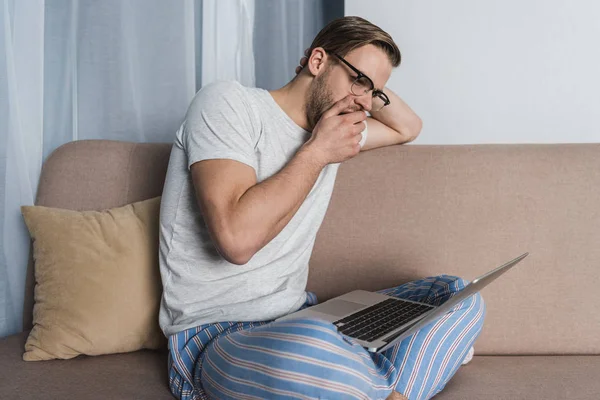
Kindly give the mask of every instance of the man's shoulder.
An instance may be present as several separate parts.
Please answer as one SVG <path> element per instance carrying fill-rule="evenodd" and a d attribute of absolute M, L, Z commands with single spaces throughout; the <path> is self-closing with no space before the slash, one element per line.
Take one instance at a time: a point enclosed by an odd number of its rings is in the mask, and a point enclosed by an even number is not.
<path fill-rule="evenodd" d="M 196 93 L 195 97 L 199 97 L 213 100 L 223 98 L 232 98 L 242 96 L 246 96 L 248 92 L 251 88 L 244 86 L 239 82 L 235 80 L 219 80 L 210 83 L 204 86 Z"/>
<path fill-rule="evenodd" d="M 226 109 L 235 109 L 243 107 L 248 107 L 252 102 L 250 98 L 252 88 L 244 86 L 239 82 L 234 80 L 219 80 L 203 86 L 195 95 L 191 102 L 188 113 L 201 110 L 216 110 L 223 111 Z"/>
<path fill-rule="evenodd" d="M 257 141 L 262 124 L 262 113 L 258 110 L 261 106 L 259 89 L 244 86 L 236 81 L 215 81 L 202 88 L 195 96 L 186 112 L 183 125 L 182 140 L 185 140 L 190 131 L 195 132 L 204 128 L 213 135 L 224 134 L 232 134 L 231 128 L 245 132 Z"/>
<path fill-rule="evenodd" d="M 241 90 L 245 88 L 239 81 L 235 80 L 217 80 L 203 86 L 198 92 L 207 91 L 223 91 L 225 92 Z"/>

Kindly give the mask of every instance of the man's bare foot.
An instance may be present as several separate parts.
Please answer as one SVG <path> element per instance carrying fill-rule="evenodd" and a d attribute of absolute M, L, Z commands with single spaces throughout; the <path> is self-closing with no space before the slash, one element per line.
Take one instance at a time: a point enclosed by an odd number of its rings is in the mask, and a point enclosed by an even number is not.
<path fill-rule="evenodd" d="M 388 400 L 407 400 L 409 399 L 400 393 L 395 391 L 391 391 L 393 392 L 385 399 Z"/>

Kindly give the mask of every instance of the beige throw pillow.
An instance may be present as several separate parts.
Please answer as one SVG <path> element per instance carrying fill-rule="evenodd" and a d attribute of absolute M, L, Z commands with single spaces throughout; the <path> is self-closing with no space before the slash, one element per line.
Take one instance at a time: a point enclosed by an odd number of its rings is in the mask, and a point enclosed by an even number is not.
<path fill-rule="evenodd" d="M 158 244 L 160 196 L 124 206 L 102 211 L 76 211 L 38 206 L 22 206 L 21 210 L 33 241 L 33 252 L 35 263 L 35 281 L 33 327 L 25 343 L 24 361 L 73 358 L 81 354 L 94 355 L 129 352 L 145 348 L 154 349 L 166 346 L 166 340 L 158 324 L 158 312 L 162 288 L 158 262 Z"/>

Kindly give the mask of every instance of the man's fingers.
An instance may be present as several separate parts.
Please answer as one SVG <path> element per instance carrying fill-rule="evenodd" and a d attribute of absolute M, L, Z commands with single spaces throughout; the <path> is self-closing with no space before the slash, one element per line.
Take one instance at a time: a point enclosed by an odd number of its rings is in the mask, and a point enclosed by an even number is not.
<path fill-rule="evenodd" d="M 300 66 L 296 67 L 295 72 L 297 74 L 299 74 L 303 68 L 307 65 L 308 61 L 308 58 L 306 57 L 302 57 L 299 62 Z"/>
<path fill-rule="evenodd" d="M 350 113 L 344 115 L 344 118 L 349 122 L 356 124 L 362 121 L 366 120 L 367 117 L 366 112 L 361 110 L 362 111 L 357 111 Z"/>
<path fill-rule="evenodd" d="M 356 134 L 362 133 L 366 128 L 366 124 L 363 120 L 363 122 L 356 123 L 354 126 L 353 124 L 352 131 L 355 135 Z"/>
<path fill-rule="evenodd" d="M 344 98 L 340 100 L 330 107 L 323 115 L 323 117 L 328 118 L 339 114 L 350 106 L 354 100 L 352 95 L 349 95 Z"/>

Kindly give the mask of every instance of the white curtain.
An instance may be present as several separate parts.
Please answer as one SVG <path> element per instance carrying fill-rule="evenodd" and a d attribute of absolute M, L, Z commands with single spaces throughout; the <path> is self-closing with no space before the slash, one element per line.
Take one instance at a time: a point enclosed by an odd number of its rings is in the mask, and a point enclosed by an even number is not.
<path fill-rule="evenodd" d="M 0 336 L 20 330 L 25 277 L 29 245 L 29 241 L 19 211 L 20 205 L 33 203 L 41 164 L 43 129 L 43 99 L 44 8 L 43 0 L 1 0 L 0 5 Z"/>
<path fill-rule="evenodd" d="M 69 141 L 83 139 L 106 139 L 147 142 L 170 142 L 197 88 L 197 51 L 201 45 L 196 23 L 199 2 L 192 0 L 165 1 L 161 0 L 51 0 L 0 0 L 0 337 L 21 331 L 24 286 L 29 246 L 29 237 L 18 207 L 34 203 L 41 164 L 54 149 Z"/>
<path fill-rule="evenodd" d="M 202 81 L 204 85 L 217 80 L 228 80 L 234 77 L 245 86 L 255 86 L 255 74 L 253 48 L 254 6 L 254 0 L 204 0 L 203 4 L 202 27 Z"/>
<path fill-rule="evenodd" d="M 25 277 L 29 248 L 29 237 L 20 212 L 20 206 L 34 204 L 41 165 L 51 152 L 66 142 L 84 139 L 106 139 L 142 142 L 171 142 L 193 96 L 202 85 L 218 79 L 235 79 L 249 86 L 258 85 L 270 89 L 291 77 L 303 50 L 324 23 L 322 10 L 324 2 L 335 6 L 337 16 L 343 16 L 343 1 L 318 0 L 281 2 L 276 0 L 0 0 L 0 337 L 21 331 Z M 264 54 L 277 53 L 285 55 L 273 62 L 255 57 L 257 47 Z M 277 47 L 272 48 L 274 37 L 257 44 L 256 37 L 265 34 L 278 36 Z M 264 20 L 272 10 L 286 18 Z M 286 48 L 285 37 L 300 41 Z M 318 17 L 313 21 L 312 12 Z"/>

